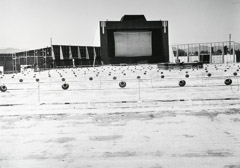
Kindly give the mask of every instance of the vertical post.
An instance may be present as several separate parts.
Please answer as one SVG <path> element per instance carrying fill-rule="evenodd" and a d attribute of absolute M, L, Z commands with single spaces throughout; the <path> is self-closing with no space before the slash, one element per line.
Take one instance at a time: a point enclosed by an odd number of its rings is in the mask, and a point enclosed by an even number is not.
<path fill-rule="evenodd" d="M 36 62 L 36 58 L 34 57 L 36 57 L 35 50 L 33 50 L 34 63 L 35 66 Z"/>
<path fill-rule="evenodd" d="M 229 54 L 231 54 L 231 34 L 229 34 Z"/>
<path fill-rule="evenodd" d="M 176 54 L 177 64 L 178 62 L 179 56 L 178 58 L 179 54 L 178 49 L 178 44 L 177 46 L 177 50 Z M 175 60 L 175 62 L 176 62 L 176 61 Z"/>
<path fill-rule="evenodd" d="M 40 104 L 40 84 L 38 80 L 38 104 Z"/>
<path fill-rule="evenodd" d="M 233 63 L 237 63 L 236 62 L 235 49 L 235 42 L 233 42 Z"/>
<path fill-rule="evenodd" d="M 233 55 L 233 53 L 231 51 L 231 34 L 229 34 L 229 56 L 231 59 L 231 55 Z M 233 59 L 233 63 L 234 62 L 234 55 L 233 58 L 231 60 L 230 58 L 231 61 Z"/>
<path fill-rule="evenodd" d="M 224 41 L 222 44 L 222 62 L 224 65 Z"/>
<path fill-rule="evenodd" d="M 12 71 L 14 74 L 14 62 L 13 53 L 12 56 L 12 67 L 13 65 Z"/>
<path fill-rule="evenodd" d="M 189 44 L 187 44 L 187 62 L 189 62 L 190 61 L 189 56 Z"/>
<path fill-rule="evenodd" d="M 140 80 L 142 79 L 138 79 L 138 101 L 142 100 L 141 99 L 141 95 L 140 90 L 141 92 L 140 85 Z"/>
<path fill-rule="evenodd" d="M 200 42 L 198 45 L 198 61 L 200 62 L 201 61 L 200 54 Z"/>
<path fill-rule="evenodd" d="M 96 56 L 97 56 L 96 53 L 95 47 L 93 48 L 94 50 L 94 54 L 93 67 L 95 66 Z"/>
<path fill-rule="evenodd" d="M 53 69 L 55 66 L 55 58 L 54 49 L 52 43 L 52 38 L 50 38 L 50 41 L 51 45 L 50 43 L 51 49 L 50 53 L 51 51 L 52 62 L 51 64 L 53 65 L 51 65 Z"/>
<path fill-rule="evenodd" d="M 27 50 L 25 53 L 26 61 L 26 65 L 28 65 L 27 62 Z"/>
<path fill-rule="evenodd" d="M 37 72 L 38 70 L 38 51 L 36 51 L 36 62 Z"/>
<path fill-rule="evenodd" d="M 47 61 L 46 63 L 47 59 L 46 61 L 47 53 L 47 47 L 44 51 L 44 55 L 45 63 L 45 70 L 47 67 Z"/>
<path fill-rule="evenodd" d="M 50 89 L 51 87 L 52 80 L 51 77 L 49 77 L 50 83 Z"/>
<path fill-rule="evenodd" d="M 17 65 L 21 66 L 20 65 L 20 54 L 17 58 L 16 56 L 17 60 Z M 18 69 L 17 70 L 18 72 Z"/>
<path fill-rule="evenodd" d="M 17 57 L 15 52 L 14 57 L 15 57 L 14 64 L 15 64 L 14 67 L 14 71 L 16 74 L 17 70 Z"/>
<path fill-rule="evenodd" d="M 16 53 L 15 54 L 15 59 L 16 57 L 15 62 L 15 71 L 17 74 L 18 70 L 18 66 L 17 68 L 18 62 L 17 61 L 19 60 Z M 20 60 L 19 63 L 20 65 Z"/>
<path fill-rule="evenodd" d="M 209 51 L 210 55 L 210 57 L 209 60 L 210 58 L 209 63 L 212 64 L 212 43 L 210 43 L 210 53 Z"/>

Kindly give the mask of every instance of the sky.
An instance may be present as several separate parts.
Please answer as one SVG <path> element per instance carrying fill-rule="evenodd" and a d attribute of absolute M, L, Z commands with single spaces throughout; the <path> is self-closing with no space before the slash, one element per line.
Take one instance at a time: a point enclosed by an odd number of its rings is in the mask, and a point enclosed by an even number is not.
<path fill-rule="evenodd" d="M 147 20 L 168 20 L 169 24 L 169 39 L 170 45 L 177 44 L 198 43 L 209 42 L 228 41 L 230 33 L 233 40 L 240 43 L 240 0 L 0 0 L 0 48 L 35 49 L 50 46 L 50 40 L 52 37 L 52 44 L 73 45 L 92 45 L 96 46 L 100 45 L 99 39 L 99 21 L 119 21 L 124 14 L 144 14 Z"/>

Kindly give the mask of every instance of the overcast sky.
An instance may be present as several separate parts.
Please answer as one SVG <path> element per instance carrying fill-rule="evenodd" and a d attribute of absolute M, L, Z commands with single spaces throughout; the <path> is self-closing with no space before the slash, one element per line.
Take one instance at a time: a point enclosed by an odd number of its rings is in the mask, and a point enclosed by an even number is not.
<path fill-rule="evenodd" d="M 0 48 L 5 48 L 10 47 L 22 49 L 32 49 L 50 46 L 50 39 L 52 36 L 53 44 L 81 45 L 97 45 L 95 36 L 99 36 L 98 28 L 99 26 L 99 21 L 109 20 L 110 21 L 118 21 L 125 14 L 144 14 L 147 20 L 169 20 L 169 36 L 170 44 L 194 43 L 205 42 L 227 41 L 230 33 L 232 36 L 232 40 L 240 42 L 240 0 L 0 0 Z"/>

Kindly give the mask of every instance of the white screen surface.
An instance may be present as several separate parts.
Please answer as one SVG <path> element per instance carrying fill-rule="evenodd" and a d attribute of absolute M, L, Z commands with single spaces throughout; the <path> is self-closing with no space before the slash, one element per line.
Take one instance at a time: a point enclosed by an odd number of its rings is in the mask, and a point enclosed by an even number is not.
<path fill-rule="evenodd" d="M 118 57 L 129 57 L 148 56 L 152 56 L 152 34 L 150 31 L 146 31 L 142 32 L 138 31 L 140 32 L 114 32 L 115 50 L 115 56 Z"/>

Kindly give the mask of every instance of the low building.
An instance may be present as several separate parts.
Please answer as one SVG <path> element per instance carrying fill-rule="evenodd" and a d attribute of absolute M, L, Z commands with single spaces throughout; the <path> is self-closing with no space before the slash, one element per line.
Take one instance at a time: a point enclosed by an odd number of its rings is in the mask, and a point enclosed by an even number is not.
<path fill-rule="evenodd" d="M 237 43 L 233 41 L 226 41 L 228 42 L 223 42 L 203 43 L 185 44 L 173 45 L 171 46 L 174 58 L 171 58 L 172 62 L 178 63 L 179 62 L 189 63 L 190 62 L 198 62 L 218 64 L 227 63 L 235 63 L 240 62 L 240 43 Z"/>
<path fill-rule="evenodd" d="M 12 73 L 14 71 L 13 58 L 13 54 L 11 53 L 1 53 L 0 56 L 0 67 L 4 67 L 3 68 L 4 73 Z"/>
<path fill-rule="evenodd" d="M 7 69 L 11 69 L 12 72 L 19 72 L 21 68 L 21 66 L 25 66 L 33 67 L 39 69 L 47 69 L 52 68 L 67 67 L 90 66 L 100 65 L 101 63 L 100 51 L 100 47 L 84 46 L 80 46 L 60 45 L 53 45 L 50 47 L 43 48 L 37 49 L 24 51 L 11 54 L 10 53 L 11 59 L 9 58 L 8 62 L 12 65 L 12 67 Z M 5 56 L 4 59 L 6 59 Z"/>

